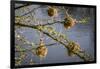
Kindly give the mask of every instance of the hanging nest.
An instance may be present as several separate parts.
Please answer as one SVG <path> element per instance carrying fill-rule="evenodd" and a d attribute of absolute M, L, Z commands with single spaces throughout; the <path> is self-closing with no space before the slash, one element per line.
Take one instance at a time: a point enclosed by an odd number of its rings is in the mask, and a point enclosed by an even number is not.
<path fill-rule="evenodd" d="M 48 14 L 50 17 L 55 16 L 56 16 L 58 12 L 57 13 L 57 9 L 53 7 L 49 7 L 48 11 L 47 9 Z"/>
<path fill-rule="evenodd" d="M 68 47 L 69 47 L 68 51 L 68 55 L 71 56 L 75 56 L 75 53 L 79 52 L 80 51 L 81 51 L 80 45 L 77 43 L 72 41 L 68 43 Z M 73 52 L 74 52 L 74 53 L 73 54 Z"/>
<path fill-rule="evenodd" d="M 64 26 L 66 29 L 70 29 L 72 27 L 76 24 L 76 19 L 73 19 L 70 15 L 69 17 L 65 17 L 64 22 Z"/>
<path fill-rule="evenodd" d="M 46 47 L 44 42 L 42 40 L 39 45 L 36 49 L 36 55 L 40 57 L 41 58 L 45 58 L 48 52 L 48 49 Z"/>

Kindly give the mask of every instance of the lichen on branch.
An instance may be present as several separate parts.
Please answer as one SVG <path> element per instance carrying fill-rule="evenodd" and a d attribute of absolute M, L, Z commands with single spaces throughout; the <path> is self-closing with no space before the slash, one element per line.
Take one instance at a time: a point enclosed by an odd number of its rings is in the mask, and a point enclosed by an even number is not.
<path fill-rule="evenodd" d="M 53 30 L 53 32 L 51 33 L 49 31 L 45 31 L 45 29 L 44 28 L 46 28 L 47 29 L 48 27 L 45 27 L 45 26 L 35 26 L 35 25 L 31 26 L 30 25 L 24 25 L 24 24 L 15 24 L 16 26 L 21 26 L 21 27 L 28 27 L 28 28 L 32 28 L 37 30 L 43 33 L 43 34 L 46 34 L 49 37 L 63 45 L 66 48 L 69 50 L 68 44 L 70 40 L 67 39 L 64 37 L 64 39 L 61 40 L 59 40 L 59 36 L 57 36 L 57 34 L 56 34 L 57 32 L 56 31 Z M 81 59 L 83 59 L 84 61 L 92 61 L 93 59 L 91 58 L 92 57 L 87 54 L 88 53 L 80 52 L 80 51 L 74 52 L 73 50 L 72 52 L 81 58 Z M 53 35 L 51 34 L 54 33 Z M 56 33 L 54 33 L 55 31 Z M 88 55 L 88 56 L 87 55 Z"/>

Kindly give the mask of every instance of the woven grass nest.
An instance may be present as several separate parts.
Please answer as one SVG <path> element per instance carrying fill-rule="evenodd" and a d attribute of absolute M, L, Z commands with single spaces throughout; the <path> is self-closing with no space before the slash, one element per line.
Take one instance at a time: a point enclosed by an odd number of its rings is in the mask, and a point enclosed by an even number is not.
<path fill-rule="evenodd" d="M 36 55 L 40 57 L 41 58 L 45 58 L 48 52 L 48 51 L 47 47 L 46 47 L 44 42 L 40 42 L 39 46 L 36 48 Z"/>
<path fill-rule="evenodd" d="M 73 19 L 73 18 L 69 16 L 70 17 L 65 17 L 64 22 L 64 26 L 66 29 L 70 29 L 72 27 L 76 24 L 76 19 Z"/>
<path fill-rule="evenodd" d="M 49 7 L 48 11 L 47 9 L 48 14 L 50 17 L 58 15 L 56 14 L 58 13 L 56 8 L 54 7 Z"/>

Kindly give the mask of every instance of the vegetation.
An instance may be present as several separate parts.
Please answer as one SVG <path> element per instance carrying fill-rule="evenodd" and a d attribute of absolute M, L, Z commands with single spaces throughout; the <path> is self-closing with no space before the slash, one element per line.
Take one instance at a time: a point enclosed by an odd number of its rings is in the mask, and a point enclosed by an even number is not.
<path fill-rule="evenodd" d="M 64 46 L 65 48 L 66 49 L 67 49 L 69 57 L 70 56 L 74 56 L 72 57 L 76 56 L 81 57 L 79 58 L 86 62 L 89 61 L 93 61 L 93 58 L 87 53 L 83 50 L 82 50 L 80 45 L 78 45 L 80 44 L 74 41 L 69 39 L 68 36 L 62 33 L 56 31 L 54 27 L 51 27 L 55 24 L 61 24 L 66 30 L 70 29 L 80 23 L 81 24 L 86 24 L 88 22 L 89 18 L 88 17 L 80 18 L 82 19 L 78 20 L 77 19 L 72 17 L 68 12 L 69 9 L 63 6 L 63 9 L 62 7 L 52 6 L 45 6 L 47 8 L 46 12 L 47 12 L 48 19 L 42 19 L 36 18 L 34 11 L 35 11 L 40 8 L 44 7 L 44 6 L 40 6 L 32 9 L 30 11 L 29 7 L 32 5 L 28 4 L 29 5 L 23 5 L 15 8 L 15 11 L 19 11 L 20 10 L 26 12 L 23 15 L 17 16 L 15 12 L 15 39 L 23 43 L 23 44 L 30 45 L 31 47 L 31 49 L 22 48 L 21 44 L 15 43 L 15 49 L 16 53 L 19 53 L 19 56 L 17 57 L 15 57 L 15 62 L 16 66 L 19 65 L 21 65 L 21 62 L 23 62 L 25 58 L 26 57 L 27 57 L 26 51 L 30 51 L 34 54 L 32 55 L 36 55 L 41 59 L 45 59 L 46 55 L 47 57 L 48 51 L 48 47 L 46 46 L 51 46 L 57 43 L 57 42 Z M 22 29 L 23 28 L 30 28 L 39 32 L 40 36 L 39 43 L 37 44 L 33 42 L 31 42 L 24 36 L 20 33 L 17 32 L 18 29 Z M 55 43 L 47 44 L 44 42 L 44 36 L 42 35 L 45 35 L 49 37 L 50 38 L 55 41 Z M 56 20 L 56 17 L 58 17 L 60 12 L 64 12 L 65 16 L 63 18 L 65 19 L 61 20 Z M 36 64 L 36 62 L 32 59 L 28 62 L 30 62 L 30 65 Z M 42 23 L 44 21 L 47 23 Z M 28 10 L 28 12 L 25 11 Z M 51 20 L 50 22 L 48 21 Z"/>

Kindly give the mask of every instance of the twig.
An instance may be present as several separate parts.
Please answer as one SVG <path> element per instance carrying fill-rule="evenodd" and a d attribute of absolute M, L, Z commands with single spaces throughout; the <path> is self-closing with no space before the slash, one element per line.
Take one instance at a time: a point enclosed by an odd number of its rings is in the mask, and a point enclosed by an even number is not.
<path fill-rule="evenodd" d="M 17 10 L 21 8 L 26 7 L 31 5 L 33 4 L 24 4 L 24 5 L 17 7 L 13 8 L 16 10 L 17 8 Z"/>
<path fill-rule="evenodd" d="M 35 47 L 36 45 L 38 45 L 38 44 L 34 44 L 33 42 L 29 42 L 24 36 L 20 35 L 18 32 L 16 32 L 17 35 L 15 36 L 17 40 L 17 39 L 20 40 L 24 42 L 24 44 L 28 44 L 29 46 L 33 46 L 33 43 Z M 15 50 L 16 52 L 25 52 L 25 51 L 31 51 L 31 50 L 35 50 L 36 48 L 34 47 L 34 48 L 33 47 L 30 49 Z M 56 43 L 46 44 L 47 48 L 49 46 L 55 45 Z M 17 33 L 18 33 L 18 34 Z M 18 36 L 18 37 L 17 37 Z M 19 37 L 20 37 L 20 38 Z M 17 44 L 16 45 L 17 45 Z"/>
<path fill-rule="evenodd" d="M 63 21 L 56 21 L 52 23 L 41 24 L 41 26 L 52 25 L 58 23 L 63 24 L 65 22 Z M 38 26 L 40 25 L 35 25 Z"/>
<path fill-rule="evenodd" d="M 14 50 L 17 52 L 24 52 L 29 51 L 36 50 L 36 48 L 30 48 L 32 49 L 28 49 L 18 50 Z M 49 46 L 55 45 L 57 43 L 51 43 L 53 44 L 48 44 L 44 45 L 48 47 Z M 37 43 L 37 45 L 38 45 L 38 44 Z"/>
<path fill-rule="evenodd" d="M 31 13 L 41 7 L 41 6 L 34 8 L 30 11 L 20 16 L 24 16 Z"/>
<path fill-rule="evenodd" d="M 63 5 L 63 10 L 65 11 L 65 15 L 68 17 L 69 17 L 68 10 L 67 8 L 67 11 Z"/>

